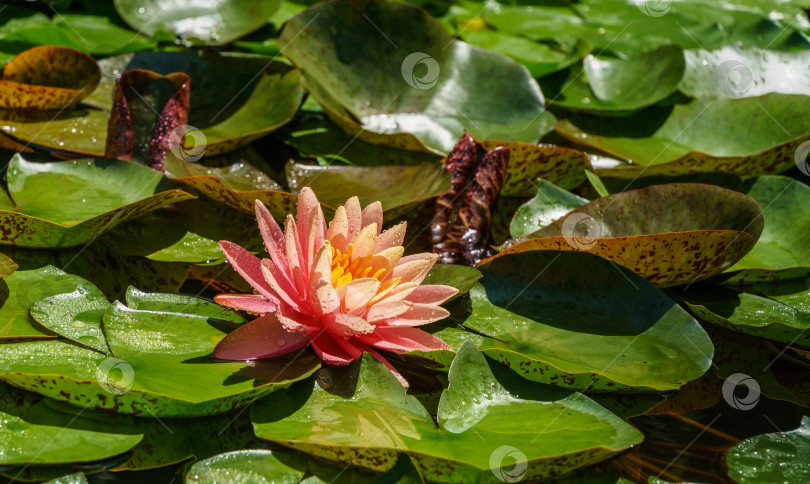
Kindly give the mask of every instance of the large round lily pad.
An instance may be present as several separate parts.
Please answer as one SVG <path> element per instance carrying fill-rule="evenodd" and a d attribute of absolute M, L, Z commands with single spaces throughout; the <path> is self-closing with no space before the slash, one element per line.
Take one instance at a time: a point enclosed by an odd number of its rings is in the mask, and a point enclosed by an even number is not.
<path fill-rule="evenodd" d="M 734 446 L 728 451 L 726 459 L 729 475 L 739 482 L 803 482 L 810 479 L 810 467 L 806 459 L 796 457 L 807 455 L 810 450 L 810 418 L 804 417 L 800 427 L 792 431 L 763 434 L 745 440 Z"/>
<path fill-rule="evenodd" d="M 570 250 L 585 251 L 598 255 L 630 269 L 661 287 L 690 283 L 713 276 L 732 266 L 753 248 L 763 229 L 762 213 L 756 201 L 741 193 L 711 185 L 684 183 L 651 186 L 643 189 L 620 193 L 600 198 L 573 210 L 549 225 L 521 239 L 513 239 L 502 253 L 496 256 L 534 250 Z"/>
<path fill-rule="evenodd" d="M 380 471 L 392 469 L 401 451 L 410 455 L 419 473 L 432 482 L 500 482 L 495 474 L 506 475 L 511 469 L 505 454 L 495 461 L 490 458 L 505 445 L 518 445 L 523 458 L 512 456 L 518 464 L 529 463 L 528 475 L 534 478 L 555 475 L 601 460 L 640 441 L 640 434 L 620 419 L 586 397 L 535 383 L 525 395 L 511 394 L 495 376 L 482 355 L 471 343 L 462 347 L 450 370 L 450 387 L 444 391 L 438 411 L 439 430 L 423 406 L 401 386 L 387 369 L 368 356 L 352 368 L 336 368 L 320 371 L 315 385 L 301 383 L 253 406 L 251 416 L 257 436 L 315 455 Z"/>
<path fill-rule="evenodd" d="M 381 0 L 365 0 L 358 3 L 331 1 L 310 8 L 286 22 L 278 41 L 281 52 L 302 70 L 305 86 L 337 123 L 360 138 L 374 143 L 413 149 L 427 149 L 442 153 L 448 153 L 465 129 L 475 137 L 485 139 L 494 133 L 509 132 L 516 141 L 535 142 L 552 127 L 553 117 L 544 111 L 544 100 L 538 86 L 525 67 L 501 55 L 453 39 L 437 21 L 420 8 L 404 3 Z"/>
<path fill-rule="evenodd" d="M 501 362 L 528 379 L 575 389 L 646 392 L 675 389 L 701 376 L 709 367 L 713 350 L 711 342 L 699 324 L 680 307 L 640 276 L 607 260 L 585 253 L 544 250 L 505 255 L 485 262 L 479 268 L 483 274 L 481 281 L 471 292 L 472 312 L 461 324 L 486 338 L 476 343 L 484 353 Z"/>
<path fill-rule="evenodd" d="M 156 0 L 115 0 L 114 4 L 118 13 L 134 30 L 152 36 L 162 30 L 166 30 L 175 34 L 185 41 L 216 45 L 228 43 L 263 26 L 272 15 L 277 11 L 281 4 L 280 0 L 259 0 L 239 1 L 233 0 L 209 2 L 186 0 L 163 2 Z"/>
<path fill-rule="evenodd" d="M 0 243 L 25 247 L 48 248 L 68 247 L 86 243 L 123 221 L 131 219 L 165 206 L 196 197 L 181 190 L 171 189 L 170 182 L 159 173 L 138 164 L 116 160 L 86 160 L 63 162 L 43 162 L 29 161 L 20 154 L 16 154 L 10 163 L 7 178 L 9 196 L 0 192 L 0 225 L 7 227 L 0 235 Z"/>
<path fill-rule="evenodd" d="M 673 106 L 649 108 L 631 116 L 613 119 L 609 124 L 600 118 L 573 115 L 555 126 L 558 132 L 575 143 L 580 143 L 633 162 L 635 165 L 599 170 L 598 175 L 631 178 L 641 175 L 678 175 L 701 172 L 720 171 L 746 176 L 782 172 L 794 166 L 794 156 L 799 145 L 808 138 L 810 131 L 810 119 L 802 114 L 810 108 L 810 96 L 772 93 L 763 96 L 742 98 L 704 98 Z"/>
<path fill-rule="evenodd" d="M 219 414 L 247 404 L 256 398 L 309 376 L 320 364 L 314 356 L 304 355 L 296 359 L 282 358 L 266 361 L 256 369 L 239 362 L 218 362 L 212 358 L 213 347 L 242 319 L 236 313 L 227 311 L 226 319 L 222 319 L 224 309 L 214 304 L 197 298 L 169 295 L 152 296 L 131 290 L 128 299 L 130 305 L 147 309 L 133 309 L 117 302 L 109 306 L 103 316 L 103 334 L 113 356 L 81 347 L 63 339 L 4 344 L 0 355 L 0 380 L 72 404 L 136 415 L 151 416 L 184 417 Z"/>

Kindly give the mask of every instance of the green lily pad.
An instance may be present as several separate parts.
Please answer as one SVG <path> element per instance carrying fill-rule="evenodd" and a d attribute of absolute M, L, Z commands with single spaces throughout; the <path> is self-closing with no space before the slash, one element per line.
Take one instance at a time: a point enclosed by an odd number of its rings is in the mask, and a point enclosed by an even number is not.
<path fill-rule="evenodd" d="M 459 293 L 449 300 L 451 300 L 470 291 L 482 276 L 480 272 L 476 269 L 471 267 L 461 265 L 449 264 L 435 264 L 428 273 L 422 283 L 426 285 L 433 284 L 449 285 L 458 289 Z"/>
<path fill-rule="evenodd" d="M 699 291 L 690 291 L 681 295 L 688 309 L 699 318 L 714 324 L 736 331 L 785 343 L 810 347 L 810 334 L 806 334 L 810 326 L 810 285 L 802 283 L 791 289 L 774 287 L 775 293 L 769 295 L 768 285 L 747 286 L 742 293 L 720 286 L 711 289 L 703 288 Z"/>
<path fill-rule="evenodd" d="M 485 139 L 495 132 L 510 132 L 516 141 L 535 142 L 552 127 L 554 117 L 544 111 L 544 100 L 538 86 L 526 68 L 503 56 L 453 39 L 436 20 L 417 7 L 405 3 L 371 0 L 361 6 L 333 1 L 314 6 L 287 21 L 277 41 L 281 52 L 303 71 L 303 84 L 324 108 L 325 112 L 345 130 L 375 144 L 448 153 L 465 129 L 477 138 Z"/>
<path fill-rule="evenodd" d="M 358 196 L 362 207 L 377 200 L 381 202 L 387 220 L 392 220 L 409 212 L 424 201 L 442 194 L 449 188 L 449 175 L 441 164 L 401 165 L 393 165 L 376 167 L 307 165 L 291 162 L 286 167 L 288 184 L 293 191 L 297 191 L 306 186 L 311 187 L 323 204 L 336 208 L 352 196 Z"/>
<path fill-rule="evenodd" d="M 0 384 L 0 438 L 4 442 L 3 451 L 0 455 L 0 465 L 59 464 L 77 462 L 86 462 L 108 458 L 127 451 L 136 445 L 144 435 L 134 432 L 122 432 L 117 417 L 111 417 L 91 410 L 77 411 L 78 409 L 46 400 L 41 401 L 21 412 L 4 384 Z"/>
<path fill-rule="evenodd" d="M 688 284 L 717 275 L 737 262 L 753 247 L 763 228 L 762 212 L 754 200 L 741 193 L 711 185 L 674 184 L 654 185 L 643 189 L 620 193 L 600 198 L 573 210 L 549 225 L 523 238 L 513 239 L 501 247 L 506 249 L 496 256 L 535 250 L 566 250 L 585 251 L 598 255 L 630 269 L 660 287 Z"/>
<path fill-rule="evenodd" d="M 698 49 L 685 50 L 686 71 L 679 87 L 682 92 L 693 97 L 753 97 L 773 93 L 810 95 L 810 75 L 804 67 L 810 62 L 810 51 L 784 52 L 754 48 L 746 48 L 736 45 L 709 51 Z"/>
<path fill-rule="evenodd" d="M 117 12 L 134 30 L 152 36 L 163 30 L 170 31 L 185 41 L 214 45 L 225 44 L 262 27 L 277 10 L 281 4 L 280 0 L 251 0 L 247 2 L 225 1 L 203 4 L 189 0 L 174 1 L 168 4 L 155 0 L 146 1 L 140 0 L 115 0 L 114 4 Z"/>
<path fill-rule="evenodd" d="M 286 144 L 296 149 L 302 156 L 313 157 L 326 164 L 345 164 L 357 166 L 414 165 L 438 161 L 438 156 L 420 151 L 413 151 L 372 144 L 359 139 L 355 139 L 321 113 L 308 111 L 303 115 L 303 119 L 293 121 L 275 134 Z"/>
<path fill-rule="evenodd" d="M 547 477 L 599 461 L 641 440 L 640 435 L 631 427 L 581 394 L 573 394 L 543 385 L 533 385 L 526 396 L 517 397 L 505 389 L 493 374 L 484 358 L 473 345 L 468 344 L 461 349 L 450 370 L 450 388 L 443 393 L 438 416 L 441 429 L 436 428 L 429 414 L 414 397 L 409 396 L 388 370 L 368 355 L 355 367 L 321 370 L 315 387 L 302 383 L 253 406 L 250 414 L 258 436 L 311 454 L 384 472 L 392 468 L 400 452 L 408 453 L 422 476 L 429 476 L 430 482 L 502 482 L 497 476 L 509 472 L 508 453 L 517 450 L 511 457 L 520 465 L 524 462 L 531 464 L 526 474 L 532 477 Z M 518 413 L 523 416 L 519 421 L 508 417 Z M 519 442 L 522 448 L 505 447 Z M 536 437 L 540 431 L 540 438 L 529 441 L 528 435 Z"/>
<path fill-rule="evenodd" d="M 589 201 L 542 179 L 538 179 L 535 183 L 537 187 L 537 193 L 534 198 L 522 205 L 516 212 L 510 224 L 510 232 L 513 237 L 519 237 L 526 236 L 550 224 L 572 210 L 588 202 Z"/>
<path fill-rule="evenodd" d="M 764 96 L 743 98 L 705 98 L 673 106 L 649 108 L 634 115 L 615 119 L 606 124 L 601 118 L 573 115 L 557 124 L 557 131 L 571 141 L 595 148 L 617 157 L 632 161 L 634 165 L 598 170 L 598 175 L 631 178 L 638 176 L 675 175 L 712 171 L 720 171 L 746 176 L 782 172 L 794 166 L 794 156 L 801 143 L 807 139 L 810 132 L 810 119 L 802 115 L 810 106 L 810 96 L 772 93 Z M 744 124 L 737 123 L 741 119 L 747 120 Z"/>
<path fill-rule="evenodd" d="M 760 204 L 764 220 L 764 228 L 759 240 L 751 251 L 729 270 L 740 271 L 731 273 L 728 282 L 740 284 L 765 280 L 774 280 L 806 277 L 810 272 L 810 255 L 806 249 L 810 241 L 810 235 L 805 229 L 810 221 L 810 187 L 803 183 L 784 176 L 763 176 L 746 180 L 743 191 Z"/>
<path fill-rule="evenodd" d="M 165 206 L 196 197 L 183 191 L 169 188 L 167 180 L 153 170 L 133 163 L 117 160 L 90 160 L 46 163 L 27 160 L 18 153 L 11 160 L 7 177 L 10 197 L 0 193 L 0 224 L 8 228 L 0 237 L 0 243 L 25 247 L 48 248 L 68 247 L 87 243 L 124 220 L 131 219 Z"/>
<path fill-rule="evenodd" d="M 539 78 L 564 68 L 583 58 L 591 48 L 589 43 L 579 39 L 569 48 L 563 48 L 533 41 L 523 37 L 489 29 L 467 29 L 460 33 L 463 40 L 472 45 L 507 56 L 526 67 L 534 78 Z"/>
<path fill-rule="evenodd" d="M 106 354 L 110 353 L 101 327 L 103 315 L 109 305 L 103 293 L 87 282 L 86 287 L 80 286 L 72 293 L 61 294 L 41 299 L 30 308 L 30 316 L 41 325 L 60 336 Z"/>
<path fill-rule="evenodd" d="M 67 475 L 54 479 L 45 482 L 48 484 L 87 484 L 88 482 L 84 473 L 76 473 Z"/>
<path fill-rule="evenodd" d="M 0 110 L 0 130 L 25 146 L 32 145 L 59 152 L 64 151 L 80 155 L 99 158 L 104 156 L 108 122 L 110 115 L 109 111 L 81 105 L 61 110 L 38 110 L 34 111 Z"/>
<path fill-rule="evenodd" d="M 477 345 L 482 351 L 530 380 L 576 389 L 596 391 L 650 392 L 676 389 L 700 376 L 709 368 L 713 348 L 708 336 L 694 319 L 642 277 L 620 266 L 591 254 L 545 250 L 512 254 L 488 260 L 479 267 L 484 276 L 471 292 L 472 312 L 462 325 L 486 337 Z"/>
<path fill-rule="evenodd" d="M 727 454 L 726 461 L 729 476 L 739 482 L 803 482 L 810 479 L 810 465 L 805 457 L 810 453 L 810 417 L 804 417 L 800 427 L 792 431 L 764 434 L 747 439 L 732 447 Z"/>
<path fill-rule="evenodd" d="M 668 45 L 628 58 L 598 58 L 590 54 L 583 61 L 582 66 L 572 67 L 566 75 L 561 75 L 550 78 L 541 83 L 552 103 L 566 108 L 584 111 L 610 111 L 612 115 L 617 111 L 633 111 L 657 103 L 676 91 L 684 73 L 685 65 L 683 50 L 675 45 Z"/>
<path fill-rule="evenodd" d="M 54 338 L 54 334 L 36 325 L 33 318 L 29 315 L 29 311 L 39 299 L 62 294 L 67 294 L 76 291 L 85 291 L 89 293 L 94 293 L 98 290 L 90 283 L 79 277 L 65 273 L 61 270 L 51 266 L 47 266 L 38 269 L 28 270 L 19 270 L 9 277 L 0 280 L 0 322 L 0 340 L 7 340 L 37 338 Z"/>
<path fill-rule="evenodd" d="M 121 413 L 167 417 L 184 417 L 219 414 L 248 403 L 260 396 L 289 385 L 312 374 L 319 366 L 318 360 L 309 354 L 296 359 L 286 357 L 263 361 L 261 368 L 253 369 L 240 362 L 217 363 L 211 355 L 214 347 L 241 318 L 229 311 L 229 319 L 219 319 L 224 309 L 207 301 L 168 295 L 150 297 L 130 290 L 130 299 L 150 309 L 132 309 L 118 302 L 109 306 L 103 317 L 103 330 L 113 358 L 60 340 L 6 344 L 0 354 L 0 380 L 58 400 Z M 259 375 L 263 380 L 257 380 L 250 375 Z"/>
<path fill-rule="evenodd" d="M 305 459 L 298 459 L 297 466 L 290 465 L 285 461 L 290 459 L 279 459 L 274 452 L 267 450 L 245 450 L 221 454 L 197 462 L 190 468 L 186 479 L 186 483 L 212 484 L 224 481 L 235 482 L 250 482 L 259 484 L 284 483 L 299 483 L 304 476 L 306 468 Z"/>

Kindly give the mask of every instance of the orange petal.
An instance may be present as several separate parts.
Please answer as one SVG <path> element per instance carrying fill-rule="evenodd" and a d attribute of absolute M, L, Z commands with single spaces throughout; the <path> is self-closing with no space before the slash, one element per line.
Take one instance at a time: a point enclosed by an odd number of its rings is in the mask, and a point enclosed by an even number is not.
<path fill-rule="evenodd" d="M 296 225 L 292 215 L 288 215 L 285 224 L 285 249 L 289 266 L 289 271 L 288 276 L 297 289 L 300 294 L 306 294 L 306 275 L 308 272 L 301 257 L 301 249 L 298 237 Z"/>
<path fill-rule="evenodd" d="M 341 305 L 345 312 L 350 313 L 359 308 L 365 309 L 366 304 L 377 294 L 381 284 L 379 280 L 372 278 L 360 278 L 352 281 L 338 289 L 338 294 L 342 302 Z"/>
<path fill-rule="evenodd" d="M 411 302 L 425 304 L 432 304 L 437 305 L 443 303 L 458 293 L 458 289 L 454 287 L 445 285 L 421 285 L 412 292 L 409 295 L 406 299 Z"/>
<path fill-rule="evenodd" d="M 362 213 L 359 200 L 356 196 L 349 199 L 344 205 L 347 217 L 347 240 L 352 240 L 360 231 L 362 227 Z"/>
<path fill-rule="evenodd" d="M 298 311 L 303 311 L 304 300 L 302 296 L 286 277 L 274 264 L 272 260 L 268 259 L 264 259 L 261 264 L 261 269 L 264 279 L 276 295 L 281 299 Z"/>
<path fill-rule="evenodd" d="M 349 244 L 348 233 L 348 220 L 346 210 L 343 206 L 339 206 L 336 211 L 334 217 L 330 223 L 327 233 L 327 239 L 331 241 L 331 245 L 342 252 L 345 252 Z"/>
<path fill-rule="evenodd" d="M 375 254 L 392 247 L 401 246 L 403 243 L 407 225 L 405 221 L 396 225 L 381 233 L 377 239 L 375 250 Z"/>
<path fill-rule="evenodd" d="M 213 352 L 214 357 L 227 360 L 251 360 L 282 355 L 303 347 L 309 343 L 308 337 L 299 333 L 291 333 L 285 330 L 274 314 L 270 313 L 243 325 L 234 330 L 218 343 Z"/>
<path fill-rule="evenodd" d="M 280 227 L 261 200 L 255 200 L 254 206 L 259 229 L 266 249 L 277 267 L 284 272 L 288 271 L 287 257 L 284 249 L 285 245 L 284 235 Z"/>
<path fill-rule="evenodd" d="M 402 282 L 414 282 L 421 283 L 438 259 L 438 254 L 421 253 L 403 257 L 400 260 L 398 266 L 394 269 L 392 277 L 402 277 Z"/>
<path fill-rule="evenodd" d="M 378 228 L 377 235 L 380 234 L 383 223 L 383 212 L 381 203 L 379 201 L 375 201 L 364 208 L 361 213 L 361 226 L 364 227 L 374 222 Z"/>
<path fill-rule="evenodd" d="M 361 258 L 373 255 L 376 244 L 377 230 L 376 222 L 364 227 L 350 243 L 353 248 L 351 259 L 352 262 L 359 258 Z"/>
<path fill-rule="evenodd" d="M 444 319 L 450 315 L 449 311 L 439 306 L 428 304 L 415 304 L 407 311 L 402 313 L 397 317 L 385 321 L 385 326 L 395 326 L 399 327 L 406 326 L 418 326 Z"/>
<path fill-rule="evenodd" d="M 331 317 L 327 317 L 326 322 L 326 326 L 331 333 L 338 337 L 347 337 L 370 333 L 376 328 L 363 318 L 352 315 L 340 313 L 334 313 Z"/>
<path fill-rule="evenodd" d="M 261 295 L 249 294 L 221 294 L 214 297 L 215 302 L 223 306 L 227 307 L 259 314 L 272 313 L 276 311 L 279 305 L 276 302 L 270 301 Z"/>
<path fill-rule="evenodd" d="M 219 244 L 226 258 L 239 275 L 243 277 L 250 285 L 268 299 L 272 301 L 277 301 L 276 297 L 272 292 L 261 271 L 261 261 L 255 256 L 240 246 L 228 241 L 220 241 Z"/>
<path fill-rule="evenodd" d="M 405 301 L 398 301 L 386 302 L 384 301 L 371 306 L 365 316 L 366 321 L 373 322 L 382 321 L 396 317 L 406 312 L 412 307 L 413 303 Z"/>
<path fill-rule="evenodd" d="M 310 337 L 310 342 L 312 347 L 321 359 L 325 362 L 332 365 L 346 365 L 357 359 L 339 345 L 328 331 L 324 330 L 314 336 Z"/>
<path fill-rule="evenodd" d="M 452 350 L 452 348 L 439 338 L 429 333 L 415 328 L 404 327 L 402 328 L 377 328 L 374 333 L 366 335 L 358 336 L 357 339 L 373 347 L 399 353 L 414 351 L 425 351 Z"/>

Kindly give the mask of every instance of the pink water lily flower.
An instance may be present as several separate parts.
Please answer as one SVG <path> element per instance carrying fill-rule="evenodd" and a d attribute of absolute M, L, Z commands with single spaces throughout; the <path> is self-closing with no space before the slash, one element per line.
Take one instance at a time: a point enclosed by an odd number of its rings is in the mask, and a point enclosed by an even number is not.
<path fill-rule="evenodd" d="M 406 385 L 404 379 L 376 350 L 381 349 L 396 353 L 450 349 L 442 340 L 415 327 L 446 318 L 450 313 L 439 306 L 458 292 L 456 288 L 443 285 L 419 285 L 437 260 L 437 255 L 428 253 L 404 256 L 403 241 L 407 225 L 402 223 L 382 232 L 383 213 L 380 202 L 375 202 L 362 209 L 356 196 L 337 209 L 334 217 L 327 227 L 321 207 L 313 191 L 307 187 L 300 192 L 298 199 L 297 220 L 288 214 L 283 232 L 264 205 L 257 199 L 255 209 L 260 231 L 270 258 L 260 259 L 238 245 L 227 241 L 220 242 L 223 253 L 236 270 L 259 294 L 222 294 L 214 299 L 222 305 L 260 314 L 258 318 L 234 330 L 215 347 L 214 357 L 228 360 L 249 360 L 278 356 L 310 345 L 323 361 L 332 365 L 346 365 L 368 352 L 382 362 Z"/>

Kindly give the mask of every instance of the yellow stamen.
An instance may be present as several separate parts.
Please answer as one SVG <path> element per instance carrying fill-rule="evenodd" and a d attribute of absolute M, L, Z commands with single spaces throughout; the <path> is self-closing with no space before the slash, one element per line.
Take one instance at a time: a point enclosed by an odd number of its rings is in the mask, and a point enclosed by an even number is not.
<path fill-rule="evenodd" d="M 392 279 L 388 279 L 390 272 L 387 268 L 381 268 L 372 273 L 373 268 L 369 265 L 374 255 L 352 259 L 353 247 L 350 243 L 344 253 L 333 247 L 331 249 L 332 260 L 331 267 L 332 271 L 331 280 L 333 286 L 337 289 L 347 284 L 356 279 L 370 277 L 378 280 L 382 283 L 377 293 L 371 301 L 379 300 L 400 282 L 400 278 Z"/>

